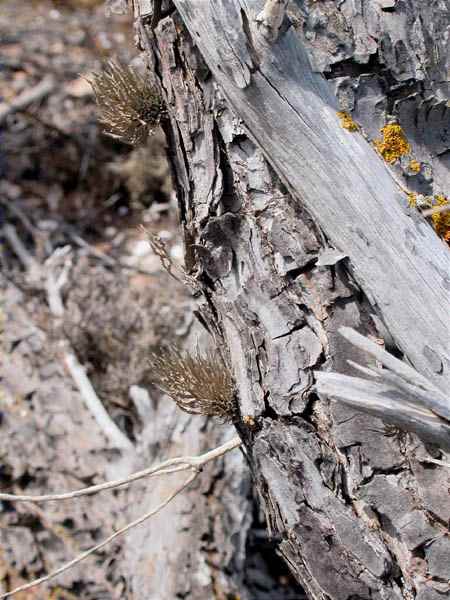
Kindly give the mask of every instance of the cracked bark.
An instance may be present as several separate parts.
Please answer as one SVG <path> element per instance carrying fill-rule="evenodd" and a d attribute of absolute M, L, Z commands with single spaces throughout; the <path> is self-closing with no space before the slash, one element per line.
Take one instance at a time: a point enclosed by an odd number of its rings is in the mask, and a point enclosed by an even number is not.
<path fill-rule="evenodd" d="M 406 196 L 400 186 L 426 194 L 443 192 L 448 182 L 448 146 L 444 42 L 439 41 L 450 13 L 443 3 L 395 2 L 291 2 L 280 28 L 278 19 L 262 21 L 263 1 L 163 2 L 164 16 L 153 31 L 144 22 L 152 7 L 141 0 L 136 21 L 151 73 L 167 101 L 169 119 L 166 128 L 186 243 L 186 266 L 203 288 L 202 318 L 226 352 L 235 375 L 242 418 L 237 427 L 243 439 L 271 535 L 280 539 L 279 550 L 311 599 L 414 598 L 430 600 L 450 594 L 448 568 L 442 557 L 450 553 L 448 488 L 450 473 L 420 461 L 426 453 L 442 454 L 413 436 L 392 437 L 383 434 L 383 422 L 316 396 L 313 370 L 332 370 L 351 374 L 347 358 L 363 364 L 368 359 L 336 334 L 342 324 L 379 338 L 373 315 L 384 322 L 397 348 L 423 373 L 444 389 L 449 382 L 448 251 L 419 216 L 407 208 Z M 369 140 L 376 138 L 389 113 L 397 116 L 411 143 L 414 157 L 423 164 L 420 175 L 412 176 L 404 160 L 394 166 L 395 180 L 362 135 L 341 130 L 335 115 L 339 105 L 330 90 L 333 84 L 342 109 L 352 110 Z M 348 257 L 330 266 L 320 259 L 331 245 Z M 305 52 L 306 47 L 316 68 L 311 70 Z"/>

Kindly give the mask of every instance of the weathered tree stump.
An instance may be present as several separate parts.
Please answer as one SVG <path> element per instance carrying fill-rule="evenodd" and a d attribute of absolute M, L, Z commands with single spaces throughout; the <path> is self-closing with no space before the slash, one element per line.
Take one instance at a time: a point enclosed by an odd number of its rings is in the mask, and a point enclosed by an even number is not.
<path fill-rule="evenodd" d="M 146 0 L 135 0 L 136 28 L 153 77 L 167 103 L 168 119 L 165 125 L 185 238 L 186 268 L 202 288 L 202 320 L 226 351 L 237 385 L 241 418 L 236 426 L 243 439 L 271 535 L 280 537 L 279 550 L 311 599 L 398 598 L 440 599 L 450 593 L 449 566 L 450 472 L 425 460 L 430 453 L 439 458 L 443 452 L 413 436 L 386 436 L 381 421 L 318 395 L 314 371 L 356 374 L 346 360 L 367 364 L 369 357 L 337 334 L 342 325 L 381 339 L 444 392 L 450 388 L 449 250 L 416 210 L 408 206 L 407 192 L 444 193 L 449 180 L 448 107 L 446 103 L 444 32 L 450 11 L 442 2 L 390 1 L 346 1 L 179 0 L 150 3 Z M 398 120 L 412 149 L 389 169 L 370 143 L 392 116 Z M 361 130 L 352 132 L 341 126 L 337 111 L 351 111 Z"/>

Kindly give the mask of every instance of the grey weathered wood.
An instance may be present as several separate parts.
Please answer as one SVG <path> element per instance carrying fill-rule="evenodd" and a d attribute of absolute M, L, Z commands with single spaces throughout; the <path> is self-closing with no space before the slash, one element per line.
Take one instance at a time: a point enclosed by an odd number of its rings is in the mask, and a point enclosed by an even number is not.
<path fill-rule="evenodd" d="M 249 136 L 256 142 L 295 198 L 305 206 L 336 248 L 347 255 L 356 279 L 373 304 L 377 307 L 397 343 L 417 368 L 445 386 L 450 386 L 450 255 L 447 248 L 418 214 L 408 210 L 406 197 L 374 150 L 361 135 L 352 135 L 343 129 L 336 114 L 338 107 L 329 85 L 321 75 L 312 71 L 305 49 L 287 20 L 284 29 L 273 43 L 266 40 L 258 16 L 264 8 L 265 0 L 176 0 L 175 4 L 212 73 Z"/>
<path fill-rule="evenodd" d="M 234 572 L 230 578 L 226 574 L 227 562 L 233 557 L 241 565 L 245 558 L 245 545 L 252 519 L 249 492 L 250 484 L 241 453 L 236 451 L 208 466 L 193 486 L 146 525 L 133 531 L 125 543 L 125 562 L 131 597 L 135 600 L 170 600 L 180 597 L 206 599 L 212 597 L 216 588 L 230 595 L 245 586 L 243 582 L 243 569 Z M 168 456 L 195 455 L 201 449 L 213 448 L 231 437 L 230 427 L 212 428 L 204 419 L 181 413 L 168 397 L 156 406 L 152 403 L 147 424 L 139 440 L 141 457 L 128 470 L 139 468 L 147 462 L 149 454 L 155 462 Z M 143 507 L 161 502 L 179 477 L 175 476 L 142 483 L 139 490 L 130 490 L 128 512 L 135 518 L 142 513 Z M 186 343 L 193 348 L 209 344 L 208 336 L 196 326 Z"/>
<path fill-rule="evenodd" d="M 432 411 L 418 408 L 416 404 L 407 400 L 415 397 L 400 392 L 394 385 L 386 383 L 379 383 L 356 377 L 352 377 L 337 373 L 319 373 L 317 377 L 317 388 L 320 394 L 341 400 L 350 406 L 373 415 L 404 430 L 416 433 L 427 442 L 433 443 L 450 452 L 450 427 L 448 423 L 437 416 Z"/>
<path fill-rule="evenodd" d="M 408 365 L 391 355 L 374 342 L 363 337 L 352 329 L 342 328 L 339 332 L 352 343 L 380 361 L 387 369 L 376 367 L 367 368 L 353 363 L 353 366 L 368 376 L 376 378 L 375 382 L 338 373 L 316 372 L 316 386 L 319 393 L 332 398 L 341 400 L 350 406 L 374 415 L 405 430 L 415 432 L 423 439 L 450 451 L 450 399 L 432 384 Z"/>
<path fill-rule="evenodd" d="M 441 389 L 449 368 L 439 362 L 448 351 L 444 313 L 448 261 L 442 244 L 418 217 L 406 210 L 404 197 L 366 141 L 337 127 L 335 101 L 318 74 L 311 73 L 302 45 L 316 57 L 316 68 L 334 76 L 342 68 L 345 76 L 336 78 L 339 98 L 346 98 L 372 138 L 390 112 L 404 116 L 409 106 L 409 124 L 416 123 L 412 142 L 415 156 L 433 165 L 437 193 L 445 176 L 445 127 L 438 128 L 445 74 L 444 42 L 445 6 L 397 2 L 393 14 L 377 2 L 291 2 L 288 9 L 296 30 L 285 20 L 278 31 L 277 10 L 261 15 L 262 3 L 179 1 L 154 30 L 142 24 L 139 35 L 154 79 L 166 99 L 169 119 L 165 124 L 186 245 L 186 268 L 202 293 L 201 316 L 230 360 L 236 380 L 241 417 L 236 425 L 242 437 L 271 534 L 280 540 L 279 550 L 310 597 L 325 600 L 412 598 L 435 600 L 450 591 L 442 562 L 442 526 L 450 517 L 445 469 L 425 467 L 419 458 L 428 451 L 415 435 L 405 440 L 383 435 L 382 421 L 316 395 L 316 370 L 352 373 L 347 360 L 366 365 L 369 356 L 336 333 L 342 325 L 379 337 L 381 329 L 389 332 L 406 353 L 417 371 Z M 428 169 L 421 182 L 407 181 L 430 194 L 434 185 Z M 435 57 L 430 73 L 422 71 L 430 54 Z M 376 79 L 383 69 L 387 72 L 384 89 Z M 434 120 L 421 138 L 428 116 Z M 396 176 L 405 186 L 406 180 L 396 167 Z"/>

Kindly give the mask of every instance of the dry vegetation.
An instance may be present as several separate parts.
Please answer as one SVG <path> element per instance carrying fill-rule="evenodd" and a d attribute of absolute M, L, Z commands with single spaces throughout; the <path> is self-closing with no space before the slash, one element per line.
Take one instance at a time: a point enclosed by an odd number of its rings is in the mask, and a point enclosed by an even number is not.
<path fill-rule="evenodd" d="M 94 96 L 84 75 L 99 70 L 111 56 L 126 63 L 134 56 L 128 15 L 107 19 L 101 2 L 84 0 L 22 4 L 9 0 L 0 3 L 0 87 L 2 94 L 0 105 L 0 235 L 2 344 L 0 414 L 0 485 L 3 492 L 38 493 L 57 487 L 68 489 L 103 480 L 112 460 L 117 457 L 85 408 L 63 361 L 64 350 L 69 346 L 83 365 L 111 420 L 133 441 L 142 429 L 142 409 L 130 397 L 131 386 L 149 386 L 148 351 L 170 341 L 178 343 L 189 331 L 192 316 L 189 299 L 182 287 L 165 273 L 137 225 L 144 222 L 149 229 L 163 230 L 168 250 L 180 255 L 174 215 L 168 212 L 172 194 L 161 131 L 136 149 L 104 135 L 98 122 Z M 112 522 L 122 524 L 121 492 L 98 502 L 90 499 L 45 508 L 0 501 L 0 594 L 49 571 L 109 534 Z M 36 598 L 102 600 L 127 597 L 126 584 L 119 565 L 120 544 L 93 560 L 86 571 L 76 569 L 45 589 L 31 590 L 18 596 L 21 600 Z M 62 283 L 60 291 L 64 309 L 62 317 L 54 317 L 46 300 L 50 276 Z M 46 92 L 12 111 L 11 105 L 37 89 Z M 153 387 L 147 410 L 155 410 L 162 396 Z"/>
<path fill-rule="evenodd" d="M 216 351 L 210 351 L 203 354 L 198 350 L 194 355 L 174 347 L 170 347 L 160 352 L 150 354 L 151 377 L 153 381 L 157 385 L 173 399 L 182 410 L 192 414 L 199 414 L 218 417 L 225 421 L 231 421 L 237 416 L 236 412 L 237 406 L 233 381 L 230 370 Z"/>
<path fill-rule="evenodd" d="M 91 73 L 87 78 L 93 89 L 96 99 L 100 123 L 103 125 L 105 133 L 116 139 L 132 145 L 136 145 L 145 143 L 149 135 L 153 134 L 160 123 L 164 110 L 161 98 L 144 77 L 136 69 L 116 62 L 110 61 L 101 71 Z"/>

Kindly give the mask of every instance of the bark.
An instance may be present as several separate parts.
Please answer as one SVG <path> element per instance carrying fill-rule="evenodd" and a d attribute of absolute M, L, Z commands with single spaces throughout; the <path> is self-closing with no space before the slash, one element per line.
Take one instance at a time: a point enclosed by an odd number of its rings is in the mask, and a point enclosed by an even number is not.
<path fill-rule="evenodd" d="M 130 598 L 134 600 L 172 600 L 178 598 L 192 598 L 198 600 L 226 600 L 238 598 L 245 600 L 301 600 L 305 595 L 275 555 L 273 544 L 267 538 L 262 516 L 256 510 L 249 473 L 242 452 L 235 451 L 209 465 L 190 488 L 145 525 L 132 531 L 125 541 L 124 563 Z M 143 468 L 152 460 L 159 462 L 171 456 L 194 455 L 217 446 L 233 436 L 232 426 L 221 426 L 202 417 L 194 417 L 181 413 L 174 403 L 167 400 L 153 405 L 144 419 L 147 424 L 140 438 L 137 457 L 124 459 L 116 476 Z M 139 489 L 130 489 L 128 496 L 129 513 L 134 519 L 149 506 L 156 505 L 164 499 L 179 477 L 173 476 L 173 480 L 167 476 L 141 485 Z M 186 343 L 193 348 L 210 344 L 209 336 L 197 324 Z"/>
<path fill-rule="evenodd" d="M 383 434 L 383 422 L 317 396 L 314 370 L 352 373 L 348 358 L 366 365 L 368 357 L 337 334 L 343 325 L 380 338 L 411 361 L 416 369 L 444 391 L 450 380 L 448 301 L 450 255 L 447 249 L 421 217 L 408 207 L 404 188 L 429 194 L 443 192 L 448 181 L 448 147 L 444 41 L 440 41 L 449 15 L 445 3 L 384 0 L 377 2 L 291 2 L 283 14 L 285 3 L 236 0 L 162 3 L 161 19 L 155 24 L 151 2 L 135 1 L 137 30 L 152 73 L 166 100 L 169 118 L 166 127 L 186 244 L 186 268 L 202 290 L 201 318 L 227 353 L 236 380 L 241 418 L 236 425 L 243 439 L 271 535 L 280 539 L 279 550 L 311 598 L 439 598 L 449 593 L 447 557 L 450 551 L 448 471 L 425 463 L 427 454 L 441 455 L 413 435 L 394 437 Z M 408 159 L 399 161 L 391 174 L 370 145 L 391 113 L 397 116 L 422 167 L 419 176 L 411 172 Z M 366 137 L 341 129 L 337 117 L 338 104 L 330 90 L 333 82 L 342 109 L 352 110 Z M 305 48 L 310 52 L 316 68 L 311 70 Z"/>

